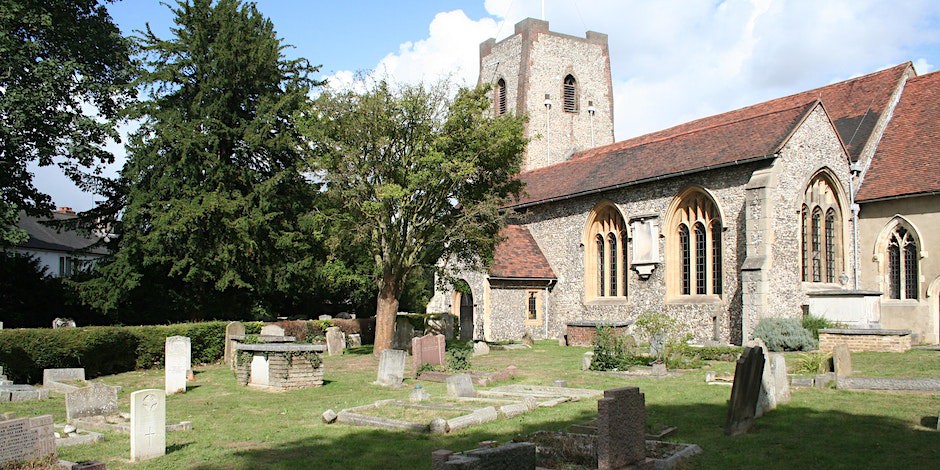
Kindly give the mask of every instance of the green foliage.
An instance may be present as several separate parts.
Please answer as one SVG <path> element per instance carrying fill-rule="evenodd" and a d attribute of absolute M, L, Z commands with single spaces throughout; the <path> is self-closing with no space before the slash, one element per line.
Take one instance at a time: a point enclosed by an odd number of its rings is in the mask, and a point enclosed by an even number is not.
<path fill-rule="evenodd" d="M 17 205 L 7 204 L 0 201 L 0 248 L 5 247 L 18 245 L 26 242 L 29 238 L 28 233 L 21 229 L 16 226 L 19 219 Z"/>
<path fill-rule="evenodd" d="M 327 196 L 342 208 L 343 241 L 357 234 L 364 241 L 375 267 L 371 277 L 379 287 L 377 311 L 384 329 L 378 336 L 377 350 L 388 346 L 392 334 L 388 317 L 397 313 L 399 299 L 408 280 L 421 267 L 433 267 L 438 259 L 457 259 L 476 267 L 491 260 L 499 229 L 507 215 L 499 207 L 520 191 L 521 183 L 513 177 L 519 170 L 526 141 L 523 135 L 524 118 L 507 115 L 493 118 L 486 88 L 460 89 L 454 95 L 446 82 L 432 86 L 416 85 L 393 86 L 382 80 L 363 93 L 325 91 L 317 100 L 305 124 L 305 132 L 315 151 L 309 166 L 326 182 Z"/>
<path fill-rule="evenodd" d="M 608 326 L 598 326 L 592 344 L 594 353 L 590 367 L 591 370 L 612 370 L 621 368 L 622 364 L 623 358 L 631 354 L 625 346 L 624 338 L 616 333 L 614 329 Z"/>
<path fill-rule="evenodd" d="M 795 373 L 808 374 L 816 374 L 823 370 L 825 365 L 831 356 L 827 354 L 819 353 L 810 353 L 806 354 L 802 354 L 797 358 L 794 370 Z"/>
<path fill-rule="evenodd" d="M 843 328 L 844 324 L 840 322 L 834 322 L 823 317 L 809 314 L 803 316 L 801 323 L 803 327 L 811 333 L 814 339 L 819 340 L 819 329 L 836 328 Z"/>
<path fill-rule="evenodd" d="M 49 327 L 55 317 L 66 317 L 74 319 L 79 325 L 87 325 L 98 318 L 87 308 L 79 304 L 70 284 L 63 282 L 63 279 L 51 276 L 37 258 L 16 253 L 0 252 L 0 317 L 7 328 L 40 327 Z"/>
<path fill-rule="evenodd" d="M 752 334 L 752 338 L 761 338 L 770 351 L 809 351 L 816 348 L 817 342 L 801 324 L 800 320 L 793 318 L 765 318 L 760 321 Z"/>
<path fill-rule="evenodd" d="M 673 344 L 677 341 L 678 325 L 675 319 L 663 313 L 652 311 L 646 311 L 638 316 L 634 324 L 635 330 L 651 343 L 660 342 L 664 345 L 658 349 L 657 361 L 665 361 L 669 353 L 669 345 Z"/>
<path fill-rule="evenodd" d="M 314 234 L 301 228 L 316 224 L 317 185 L 307 183 L 300 170 L 307 147 L 294 125 L 297 115 L 308 109 L 308 93 L 316 82 L 309 77 L 316 69 L 303 60 L 286 60 L 272 23 L 252 5 L 233 0 L 193 0 L 172 6 L 175 24 L 170 39 L 157 38 L 148 28 L 138 42 L 143 66 L 136 84 L 145 98 L 128 112 L 142 124 L 128 144 L 128 160 L 120 175 L 119 190 L 110 203 L 122 212 L 117 255 L 112 262 L 101 266 L 101 277 L 84 285 L 83 299 L 128 324 L 168 319 L 241 318 L 296 314 L 316 290 L 313 265 L 325 258 Z"/>
<path fill-rule="evenodd" d="M 451 342 L 446 344 L 446 361 L 448 369 L 456 371 L 471 369 L 471 361 L 473 353 L 473 341 L 467 341 L 465 342 Z"/>
<path fill-rule="evenodd" d="M 34 187 L 32 165 L 45 166 L 56 165 L 82 189 L 95 189 L 95 177 L 84 172 L 90 168 L 92 174 L 105 164 L 113 162 L 113 156 L 104 147 L 109 139 L 120 140 L 114 128 L 121 109 L 134 93 L 125 86 L 131 79 L 130 46 L 99 0 L 79 0 L 44 2 L 29 0 L 4 0 L 0 5 L 0 156 L 0 239 L 10 241 L 9 211 L 15 212 L 17 206 L 33 216 L 45 215 L 54 208 L 50 197 Z"/>
<path fill-rule="evenodd" d="M 687 352 L 697 357 L 702 360 L 709 361 L 735 362 L 742 352 L 744 348 L 736 346 L 707 346 L 705 347 L 688 347 Z"/>
<path fill-rule="evenodd" d="M 85 368 L 87 378 L 93 378 L 104 375 L 158 366 L 163 363 L 166 337 L 179 335 L 191 338 L 192 356 L 193 363 L 207 363 L 219 360 L 223 356 L 225 322 L 208 322 L 157 326 L 113 327 L 89 327 L 50 329 L 0 329 L 0 361 L 10 379 L 22 383 L 35 383 L 42 380 L 42 369 L 81 367 Z"/>

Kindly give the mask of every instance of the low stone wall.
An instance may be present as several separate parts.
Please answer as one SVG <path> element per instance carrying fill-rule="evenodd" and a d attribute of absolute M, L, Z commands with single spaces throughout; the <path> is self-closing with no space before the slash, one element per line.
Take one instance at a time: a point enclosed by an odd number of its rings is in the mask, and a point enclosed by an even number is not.
<path fill-rule="evenodd" d="M 568 346 L 576 346 L 591 347 L 596 334 L 596 330 L 598 326 L 607 326 L 612 327 L 616 335 L 624 335 L 628 334 L 628 328 L 633 322 L 602 322 L 585 321 L 581 322 L 570 322 L 566 324 L 566 340 Z"/>
<path fill-rule="evenodd" d="M 911 330 L 863 329 L 820 329 L 819 334 L 819 350 L 825 353 L 831 353 L 838 344 L 845 344 L 852 352 L 866 351 L 889 352 L 904 352 L 911 349 L 912 343 Z"/>

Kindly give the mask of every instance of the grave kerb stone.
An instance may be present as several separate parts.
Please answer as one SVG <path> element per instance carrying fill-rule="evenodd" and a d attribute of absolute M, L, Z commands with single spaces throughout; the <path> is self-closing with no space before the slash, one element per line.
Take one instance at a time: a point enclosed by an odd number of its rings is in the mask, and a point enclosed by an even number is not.
<path fill-rule="evenodd" d="M 166 455 L 166 399 L 164 391 L 157 389 L 146 389 L 131 393 L 131 431 L 130 436 L 131 462 L 137 462 Z"/>

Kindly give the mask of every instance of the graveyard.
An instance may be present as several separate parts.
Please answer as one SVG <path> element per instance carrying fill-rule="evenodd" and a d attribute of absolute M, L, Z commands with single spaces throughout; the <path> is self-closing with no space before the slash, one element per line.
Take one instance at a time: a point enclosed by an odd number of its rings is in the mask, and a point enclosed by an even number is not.
<path fill-rule="evenodd" d="M 940 394 L 933 392 L 897 392 L 842 390 L 833 388 L 793 387 L 790 401 L 754 420 L 747 431 L 733 437 L 724 433 L 731 387 L 706 384 L 705 375 L 734 376 L 735 362 L 709 361 L 704 369 L 679 371 L 664 377 L 620 376 L 580 369 L 586 348 L 560 346 L 554 341 L 537 341 L 532 348 L 497 350 L 472 358 L 473 369 L 498 371 L 514 365 L 516 377 L 485 387 L 474 385 L 476 398 L 448 398 L 448 382 L 415 381 L 412 360 L 407 356 L 401 386 L 384 386 L 375 382 L 379 363 L 369 346 L 349 349 L 342 354 L 323 355 L 323 383 L 319 386 L 283 391 L 243 386 L 225 363 L 195 364 L 184 393 L 165 395 L 165 424 L 191 423 L 190 427 L 165 433 L 165 455 L 132 464 L 130 454 L 132 433 L 98 429 L 104 441 L 58 448 L 59 458 L 73 462 L 93 460 L 104 462 L 109 469 L 130 468 L 345 468 L 354 463 L 359 468 L 431 468 L 431 453 L 441 449 L 465 453 L 487 441 L 503 444 L 537 434 L 598 427 L 598 401 L 604 390 L 636 386 L 645 397 L 646 436 L 675 426 L 663 441 L 698 445 L 703 451 L 689 460 L 690 468 L 894 467 L 899 468 L 928 468 L 940 455 L 940 435 L 935 421 L 940 410 Z M 904 353 L 852 353 L 853 377 L 940 378 L 940 352 L 929 350 L 914 350 Z M 592 393 L 549 406 L 537 406 L 514 413 L 494 413 L 498 417 L 441 434 L 423 430 L 435 415 L 457 423 L 472 409 L 506 406 L 514 392 L 541 390 L 546 400 L 560 380 L 569 389 L 589 389 Z M 131 393 L 148 389 L 165 389 L 166 371 L 160 368 L 86 379 L 117 391 L 117 412 L 131 414 Z M 421 429 L 393 429 L 336 422 L 327 425 L 322 416 L 325 410 L 349 410 L 375 403 L 383 404 L 365 415 L 421 423 Z M 64 394 L 52 392 L 48 399 L 0 404 L 0 412 L 13 412 L 18 418 L 51 415 L 57 426 L 67 421 Z M 431 398 L 416 408 L 408 399 L 418 384 Z M 792 369 L 803 356 L 799 353 L 786 353 L 787 366 Z"/>

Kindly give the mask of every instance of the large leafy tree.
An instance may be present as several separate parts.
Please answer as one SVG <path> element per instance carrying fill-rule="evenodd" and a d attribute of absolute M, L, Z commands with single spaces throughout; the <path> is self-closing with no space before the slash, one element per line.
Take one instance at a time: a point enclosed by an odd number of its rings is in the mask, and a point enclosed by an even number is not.
<path fill-rule="evenodd" d="M 123 105 L 132 95 L 126 85 L 131 77 L 130 44 L 120 33 L 103 5 L 97 0 L 4 0 L 0 5 L 0 244 L 17 242 L 23 238 L 10 228 L 17 209 L 38 216 L 46 215 L 54 207 L 51 198 L 36 188 L 29 167 L 33 164 L 44 166 L 57 165 L 82 188 L 93 189 L 95 181 L 87 177 L 113 161 L 113 156 L 103 148 L 109 138 L 118 139 L 113 125 Z"/>
<path fill-rule="evenodd" d="M 304 60 L 286 60 L 272 23 L 252 5 L 232 0 L 195 0 L 174 5 L 175 21 L 171 39 L 159 39 L 148 29 L 139 40 L 144 66 L 138 82 L 142 99 L 130 114 L 141 122 L 140 130 L 130 137 L 128 161 L 121 174 L 115 199 L 123 211 L 118 249 L 113 261 L 99 269 L 102 275 L 84 286 L 84 297 L 106 311 L 119 312 L 129 303 L 162 311 L 161 317 L 121 319 L 128 322 L 237 317 L 287 308 L 298 298 L 297 288 L 305 285 L 310 264 L 310 240 L 301 227 L 315 222 L 308 213 L 318 192 L 299 172 L 306 148 L 294 126 L 297 114 L 310 108 L 307 94 L 316 83 L 310 76 L 317 70 Z"/>
<path fill-rule="evenodd" d="M 343 207 L 349 218 L 345 238 L 354 244 L 358 237 L 368 245 L 375 267 L 373 277 L 378 288 L 375 353 L 390 347 L 400 296 L 414 270 L 435 265 L 438 259 L 460 260 L 474 267 L 490 261 L 505 215 L 499 207 L 522 188 L 514 176 L 519 170 L 526 140 L 523 135 L 523 118 L 512 116 L 492 117 L 486 88 L 452 90 L 446 83 L 395 87 L 382 80 L 365 92 L 324 92 L 317 100 L 305 129 L 314 147 L 314 164 L 328 188 L 327 195 Z"/>

